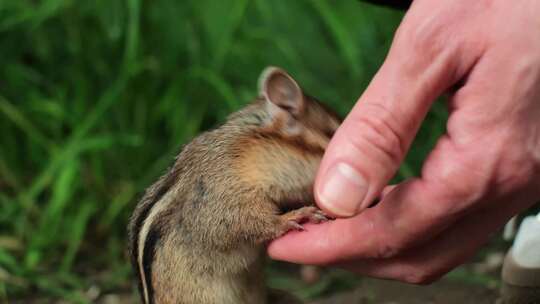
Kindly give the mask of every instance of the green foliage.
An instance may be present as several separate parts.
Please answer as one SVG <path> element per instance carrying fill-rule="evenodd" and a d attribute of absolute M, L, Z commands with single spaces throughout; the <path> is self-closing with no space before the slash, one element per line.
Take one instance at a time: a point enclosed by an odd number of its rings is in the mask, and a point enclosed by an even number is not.
<path fill-rule="evenodd" d="M 382 62 L 402 13 L 353 1 L 282 1 L 248 0 L 208 1 L 137 0 L 89 1 L 55 0 L 1 0 L 0 5 L 0 173 L 0 299 L 16 298 L 26 294 L 54 296 L 76 302 L 86 301 L 84 291 L 96 284 L 104 291 L 130 287 L 130 274 L 124 252 L 126 224 L 131 210 L 142 192 L 172 161 L 180 146 L 202 130 L 210 128 L 255 97 L 257 76 L 266 65 L 279 65 L 290 71 L 307 90 L 343 114 L 347 113 Z M 400 172 L 399 178 L 415 175 L 426 152 L 443 129 L 445 113 L 440 104 L 430 116 L 409 159 Z"/>

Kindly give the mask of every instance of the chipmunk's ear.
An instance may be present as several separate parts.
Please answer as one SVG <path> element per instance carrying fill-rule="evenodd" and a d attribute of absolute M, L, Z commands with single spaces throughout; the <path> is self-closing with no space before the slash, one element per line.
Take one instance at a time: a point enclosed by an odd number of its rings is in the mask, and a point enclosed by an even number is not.
<path fill-rule="evenodd" d="M 282 69 L 275 67 L 267 67 L 261 74 L 259 81 L 259 92 L 261 96 L 265 98 L 271 108 L 278 111 L 285 111 L 289 113 L 294 117 L 297 117 L 303 114 L 305 106 L 304 94 L 294 79 Z"/>

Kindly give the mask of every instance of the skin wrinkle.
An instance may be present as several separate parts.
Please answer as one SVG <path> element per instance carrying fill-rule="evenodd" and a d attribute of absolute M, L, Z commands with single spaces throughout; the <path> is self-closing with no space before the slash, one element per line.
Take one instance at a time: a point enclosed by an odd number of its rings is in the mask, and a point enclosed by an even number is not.
<path fill-rule="evenodd" d="M 394 207 L 383 201 L 378 208 L 388 208 L 393 213 L 381 213 L 378 218 L 380 219 L 374 232 L 383 235 L 377 239 L 379 244 L 377 247 L 382 248 L 380 256 L 372 256 L 386 258 L 391 257 L 410 247 L 423 241 L 426 241 L 434 237 L 438 231 L 442 231 L 456 219 L 458 214 L 462 209 L 457 206 L 450 206 L 438 204 L 438 200 L 434 197 L 438 194 L 429 189 L 427 183 L 419 179 L 416 179 L 405 182 L 410 185 L 407 190 L 413 191 L 416 187 L 416 192 L 424 196 L 413 203 L 424 201 L 432 202 L 432 204 L 425 206 L 420 205 L 414 206 L 399 205 Z M 403 208 L 414 208 L 415 212 L 415 216 L 414 221 L 419 225 L 415 226 L 410 226 L 410 219 L 406 218 L 399 218 Z M 405 197 L 407 196 L 403 194 L 404 188 L 396 188 L 393 192 L 388 195 L 388 200 L 399 201 L 400 194 Z M 424 235 L 417 228 L 423 226 L 434 226 L 433 230 L 430 235 Z M 442 219 L 448 224 L 435 226 L 432 223 Z M 446 190 L 445 184 L 440 184 L 439 189 Z M 400 231 L 400 235 L 396 235 L 394 231 Z M 452 211 L 448 210 L 449 207 L 458 211 Z M 382 233 L 376 230 L 380 230 L 383 227 Z M 375 210 L 371 212 L 378 213 Z"/>
<path fill-rule="evenodd" d="M 529 148 L 529 152 L 532 158 L 536 160 L 536 166 L 534 166 L 535 172 L 536 177 L 538 181 L 538 186 L 540 186 L 540 126 L 536 126 L 533 130 L 532 133 L 537 136 L 534 136 L 528 139 L 528 143 L 527 147 Z"/>
<path fill-rule="evenodd" d="M 350 119 L 353 123 L 350 124 L 357 130 L 365 129 L 372 132 L 362 137 L 351 136 L 349 140 L 353 143 L 358 140 L 365 140 L 369 142 L 367 146 L 374 146 L 378 151 L 383 153 L 392 161 L 397 164 L 402 160 L 407 149 L 408 143 L 403 142 L 397 131 L 399 123 L 392 123 L 399 121 L 396 115 L 381 104 L 370 103 L 366 103 L 362 112 L 363 114 L 356 118 L 354 116 Z M 365 146 L 361 144 L 358 146 Z"/>

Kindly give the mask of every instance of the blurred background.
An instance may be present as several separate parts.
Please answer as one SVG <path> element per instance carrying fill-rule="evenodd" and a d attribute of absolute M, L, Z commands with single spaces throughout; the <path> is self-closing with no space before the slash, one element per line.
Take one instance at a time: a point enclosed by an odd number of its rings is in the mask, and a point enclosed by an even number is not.
<path fill-rule="evenodd" d="M 255 97 L 258 74 L 269 64 L 286 68 L 311 95 L 315 96 L 343 115 L 347 113 L 382 63 L 403 12 L 350 0 L 278 1 L 253 0 L 191 1 L 156 0 L 75 1 L 71 0 L 0 0 L 0 303 L 112 303 L 125 297 L 128 304 L 138 300 L 125 252 L 127 222 L 132 209 L 145 188 L 158 177 L 173 160 L 181 146 L 201 131 L 215 126 Z M 303 298 L 314 299 L 353 288 L 361 278 L 328 269 L 317 283 L 308 284 L 299 279 L 298 268 L 273 262 L 268 269 L 270 286 L 291 290 Z M 424 157 L 444 129 L 446 114 L 444 104 L 436 103 L 395 180 L 415 176 Z M 450 274 L 454 280 L 492 286 L 497 284 L 493 277 L 464 269 Z"/>

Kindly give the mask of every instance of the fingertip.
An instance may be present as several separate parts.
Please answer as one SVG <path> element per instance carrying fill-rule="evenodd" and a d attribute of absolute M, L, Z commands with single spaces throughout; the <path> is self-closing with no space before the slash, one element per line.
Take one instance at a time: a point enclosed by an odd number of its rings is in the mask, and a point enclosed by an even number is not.
<path fill-rule="evenodd" d="M 315 194 L 318 205 L 326 212 L 337 217 L 351 217 L 357 214 L 364 209 L 363 204 L 368 191 L 368 187 L 366 179 L 355 167 L 344 161 L 339 161 L 330 166 L 320 177 L 317 184 Z"/>
<path fill-rule="evenodd" d="M 267 252 L 270 258 L 277 260 L 284 260 L 287 255 L 286 256 L 287 251 L 286 249 L 288 246 L 288 240 L 289 234 L 285 235 L 271 241 L 267 247 Z M 295 232 L 290 232 L 293 233 Z"/>
<path fill-rule="evenodd" d="M 299 232 L 296 231 L 287 233 L 286 235 L 274 240 L 268 245 L 267 250 L 268 255 L 273 259 L 283 261 L 302 264 L 310 264 L 317 265 L 323 263 L 328 250 L 327 237 L 327 229 L 331 221 L 319 224 L 306 224 L 305 226 L 306 230 Z"/>
<path fill-rule="evenodd" d="M 268 245 L 267 249 L 267 253 L 270 258 L 274 260 L 287 261 L 287 252 L 285 249 L 287 248 L 286 241 L 284 241 L 282 237 L 278 239 L 274 240 Z"/>
<path fill-rule="evenodd" d="M 267 250 L 269 257 L 275 260 L 278 260 L 290 262 L 297 262 L 302 259 L 302 254 L 305 242 L 302 241 L 302 237 L 297 237 L 301 234 L 307 233 L 307 231 L 300 232 L 298 231 L 292 231 L 272 241 L 271 241 L 267 248 Z"/>

